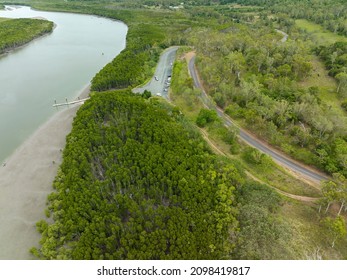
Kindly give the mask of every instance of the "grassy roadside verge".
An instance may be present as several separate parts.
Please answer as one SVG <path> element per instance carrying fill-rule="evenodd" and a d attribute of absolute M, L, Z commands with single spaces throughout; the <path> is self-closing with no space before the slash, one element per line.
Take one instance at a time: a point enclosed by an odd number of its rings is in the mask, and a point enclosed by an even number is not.
<path fill-rule="evenodd" d="M 170 97 L 175 105 L 179 107 L 180 109 L 186 116 L 190 121 L 195 122 L 200 110 L 205 107 L 202 103 L 199 98 L 199 90 L 194 89 L 192 80 L 188 72 L 187 62 L 182 55 L 184 56 L 181 47 L 177 52 L 177 56 L 179 59 L 175 61 L 173 69 L 173 75 L 172 83 L 170 89 Z"/>

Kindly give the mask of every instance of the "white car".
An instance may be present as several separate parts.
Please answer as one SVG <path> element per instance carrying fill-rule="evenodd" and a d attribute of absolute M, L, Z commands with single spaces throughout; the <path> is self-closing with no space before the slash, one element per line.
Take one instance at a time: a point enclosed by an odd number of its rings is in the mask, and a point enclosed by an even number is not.
<path fill-rule="evenodd" d="M 155 80 L 158 81 L 159 80 L 157 76 L 155 76 Z"/>

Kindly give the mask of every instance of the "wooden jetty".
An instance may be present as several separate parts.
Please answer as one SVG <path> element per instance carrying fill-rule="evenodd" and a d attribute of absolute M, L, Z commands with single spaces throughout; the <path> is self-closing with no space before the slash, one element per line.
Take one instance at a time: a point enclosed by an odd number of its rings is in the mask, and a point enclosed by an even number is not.
<path fill-rule="evenodd" d="M 83 105 L 84 101 L 85 101 L 89 99 L 89 96 L 88 98 L 80 99 L 74 101 L 68 102 L 67 98 L 65 103 L 56 103 L 56 99 L 55 102 L 55 104 L 53 104 L 53 107 L 66 106 L 72 105 L 75 104 L 82 103 Z"/>

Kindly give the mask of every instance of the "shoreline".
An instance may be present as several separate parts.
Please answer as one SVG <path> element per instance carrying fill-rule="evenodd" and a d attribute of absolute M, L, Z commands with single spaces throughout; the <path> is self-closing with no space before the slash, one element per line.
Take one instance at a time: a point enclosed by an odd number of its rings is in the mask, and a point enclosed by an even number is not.
<path fill-rule="evenodd" d="M 46 207 L 47 195 L 53 191 L 52 184 L 62 160 L 62 150 L 64 149 L 66 137 L 71 131 L 73 120 L 80 106 L 78 103 L 67 108 L 61 109 L 52 116 L 43 124 L 12 153 L 6 160 L 5 166 L 0 165 L 0 260 L 19 260 L 36 259 L 29 252 L 30 247 L 38 246 L 41 235 L 37 232 L 35 224 L 42 219 L 46 219 L 44 211 Z M 87 97 L 90 92 L 90 84 L 78 94 L 78 97 L 83 98 Z"/>
<path fill-rule="evenodd" d="M 5 158 L 6 166 L 0 165 L 0 260 L 18 260 L 37 259 L 29 253 L 30 248 L 39 246 L 41 235 L 37 232 L 35 224 L 42 219 L 47 219 L 44 212 L 46 208 L 47 195 L 53 191 L 52 184 L 62 160 L 62 155 L 61 151 L 65 146 L 66 137 L 71 131 L 73 120 L 80 106 L 79 103 L 71 106 L 60 109 L 51 116 L 41 125 L 17 148 L 8 156 Z M 71 96 L 77 100 L 77 97 L 84 98 L 90 93 L 90 84 Z M 129 29 L 123 21 L 92 14 L 92 16 L 103 18 L 121 23 Z M 61 13 L 74 13 L 70 11 L 59 11 Z M 48 9 L 49 12 L 59 12 L 57 11 Z M 126 44 L 122 49 L 126 49 Z M 110 62 L 109 60 L 103 67 Z"/>
<path fill-rule="evenodd" d="M 53 22 L 44 18 L 32 17 L 34 18 L 28 18 L 31 19 L 43 20 L 54 23 L 53 24 L 52 29 L 49 31 L 39 34 L 28 41 L 22 44 L 20 44 L 16 46 L 7 48 L 0 52 L 0 58 L 7 55 L 12 53 L 23 48 L 36 41 L 37 40 L 42 39 L 52 34 L 57 26 L 56 23 Z M 12 19 L 11 17 L 10 19 Z"/>

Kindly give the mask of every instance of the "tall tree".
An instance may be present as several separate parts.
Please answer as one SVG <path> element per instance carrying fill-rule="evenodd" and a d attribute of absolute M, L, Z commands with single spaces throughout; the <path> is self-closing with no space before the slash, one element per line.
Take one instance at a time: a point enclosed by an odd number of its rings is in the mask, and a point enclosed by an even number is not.
<path fill-rule="evenodd" d="M 327 237 L 330 239 L 331 243 L 331 247 L 334 248 L 336 241 L 337 241 L 345 237 L 347 233 L 345 221 L 343 217 L 339 216 L 334 219 L 329 217 L 325 218 L 322 222 L 322 223 L 324 227 L 327 232 Z"/>

